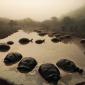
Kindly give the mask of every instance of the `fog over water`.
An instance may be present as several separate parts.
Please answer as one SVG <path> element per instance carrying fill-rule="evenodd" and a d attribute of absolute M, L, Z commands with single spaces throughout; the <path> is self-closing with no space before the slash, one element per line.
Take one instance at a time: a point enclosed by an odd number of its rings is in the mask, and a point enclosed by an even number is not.
<path fill-rule="evenodd" d="M 40 20 L 38 21 L 43 20 L 44 20 L 49 18 L 53 16 L 61 17 L 62 16 L 69 12 L 77 9 L 84 5 L 85 5 L 85 0 L 0 0 L 0 17 L 5 17 L 13 19 L 20 19 L 29 17 L 35 20 Z"/>

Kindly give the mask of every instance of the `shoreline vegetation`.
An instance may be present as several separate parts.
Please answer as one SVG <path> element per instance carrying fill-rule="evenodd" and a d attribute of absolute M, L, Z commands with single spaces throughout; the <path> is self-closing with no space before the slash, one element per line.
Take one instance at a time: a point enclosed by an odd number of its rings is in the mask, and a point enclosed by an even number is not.
<path fill-rule="evenodd" d="M 21 20 L 16 21 L 12 20 L 6 20 L 2 18 L 0 18 L 0 39 L 2 39 L 18 31 L 19 30 L 24 30 L 26 32 L 36 31 L 40 31 L 46 33 L 50 33 L 50 34 L 55 32 L 57 34 L 68 34 L 80 37 L 85 37 L 85 21 L 84 17 L 83 19 L 76 19 L 69 17 L 64 17 L 63 19 L 59 20 L 57 19 L 59 18 L 53 17 L 49 20 L 46 20 L 42 22 L 33 21 L 33 20 L 29 18 Z"/>
<path fill-rule="evenodd" d="M 2 39 L 18 31 L 19 30 L 24 30 L 26 32 L 37 31 L 41 31 L 45 33 L 49 33 L 51 34 L 55 32 L 57 34 L 68 34 L 84 38 L 85 36 L 85 14 L 84 16 L 85 12 L 85 8 L 84 10 L 85 7 L 82 7 L 82 8 L 72 13 L 72 16 L 70 15 L 71 13 L 61 19 L 60 19 L 56 17 L 52 17 L 51 19 L 42 21 L 41 22 L 32 20 L 31 18 L 27 18 L 20 20 L 13 20 L 5 18 L 0 18 L 0 39 Z"/>

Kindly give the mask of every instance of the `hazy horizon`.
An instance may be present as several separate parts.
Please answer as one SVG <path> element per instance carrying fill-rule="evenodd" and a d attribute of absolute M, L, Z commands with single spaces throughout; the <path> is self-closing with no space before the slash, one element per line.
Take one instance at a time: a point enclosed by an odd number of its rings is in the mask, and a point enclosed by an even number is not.
<path fill-rule="evenodd" d="M 79 8 L 80 8 L 80 7 L 85 5 L 85 0 L 0 0 L 0 17 L 3 17 L 13 19 L 21 19 L 29 17 L 35 20 L 41 21 L 46 19 L 50 19 L 49 18 L 54 16 L 59 17 L 60 17 L 70 12 Z"/>

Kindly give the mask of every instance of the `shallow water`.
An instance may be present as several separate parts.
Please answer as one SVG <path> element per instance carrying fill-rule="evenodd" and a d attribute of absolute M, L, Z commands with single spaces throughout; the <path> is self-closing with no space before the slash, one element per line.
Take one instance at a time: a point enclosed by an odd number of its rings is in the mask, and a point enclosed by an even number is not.
<path fill-rule="evenodd" d="M 7 79 L 18 84 L 29 85 L 49 85 L 46 81 L 45 82 L 39 74 L 38 74 L 37 70 L 40 64 L 47 63 L 51 63 L 56 64 L 57 61 L 63 58 L 69 59 L 75 62 L 79 67 L 84 68 L 85 68 L 85 57 L 84 50 L 85 50 L 83 46 L 79 43 L 79 39 L 74 38 L 70 40 L 65 40 L 61 42 L 57 43 L 55 43 L 51 42 L 51 38 L 46 35 L 47 36 L 42 37 L 38 36 L 38 34 L 34 32 L 32 32 L 28 34 L 21 30 L 19 30 L 19 31 L 11 35 L 4 39 L 0 40 L 0 44 L 1 42 L 3 43 L 4 41 L 4 43 L 11 40 L 14 41 L 14 45 L 12 45 L 10 50 L 7 52 L 0 52 L 0 77 L 6 78 Z M 14 65 L 10 66 L 9 67 L 4 65 L 3 60 L 6 55 L 10 52 L 16 52 L 16 51 L 22 54 L 24 58 L 25 57 L 31 57 L 35 58 L 38 62 L 38 64 L 35 69 L 31 72 L 27 74 L 22 74 L 18 72 L 16 68 L 18 63 Z M 80 81 L 84 81 L 85 79 L 81 76 L 77 74 L 68 74 L 64 72 L 61 71 L 61 73 L 63 77 L 61 80 L 62 81 L 63 81 L 69 85 L 74 85 L 74 83 L 75 83 L 80 80 Z M 33 43 L 29 42 L 31 43 L 24 45 L 20 45 L 18 41 L 19 41 L 20 38 L 24 38 L 23 37 L 31 39 L 33 38 Z M 45 43 L 41 44 L 40 45 L 35 43 L 35 41 L 38 39 L 45 39 Z M 67 84 L 63 84 L 61 85 L 65 85 Z M 70 84 L 69 82 L 70 80 Z"/>

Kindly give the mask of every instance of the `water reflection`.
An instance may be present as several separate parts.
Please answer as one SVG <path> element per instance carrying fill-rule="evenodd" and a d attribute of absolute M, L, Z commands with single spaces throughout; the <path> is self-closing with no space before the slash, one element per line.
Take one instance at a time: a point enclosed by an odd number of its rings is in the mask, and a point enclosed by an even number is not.
<path fill-rule="evenodd" d="M 42 79 L 37 70 L 38 69 L 35 69 L 31 72 L 26 75 L 21 73 L 20 73 L 16 70 L 18 63 L 12 66 L 7 67 L 7 66 L 4 65 L 3 61 L 5 56 L 10 52 L 16 52 L 23 53 L 21 54 L 25 57 L 31 57 L 35 58 L 38 62 L 38 64 L 37 68 L 38 68 L 40 64 L 47 63 L 52 63 L 54 64 L 59 60 L 63 58 L 71 59 L 73 61 L 79 66 L 82 68 L 85 68 L 85 56 L 83 52 L 84 51 L 84 47 L 82 50 L 82 46 L 78 43 L 77 45 L 76 40 L 72 39 L 73 40 L 65 40 L 61 42 L 55 43 L 51 42 L 51 40 L 52 38 L 47 35 L 46 35 L 42 37 L 39 36 L 36 32 L 32 32 L 28 34 L 21 30 L 17 32 L 12 35 L 7 37 L 7 38 L 0 40 L 0 43 L 6 43 L 7 41 L 11 41 L 11 39 L 14 43 L 11 47 L 10 45 L 11 49 L 9 51 L 4 53 L 0 52 L 0 76 L 4 78 L 8 79 L 18 84 L 31 85 L 50 85 L 47 82 Z M 63 77 L 63 80 L 66 84 L 67 80 L 71 82 L 73 83 L 67 84 L 70 85 L 74 85 L 73 82 L 72 81 L 75 80 L 73 81 L 78 81 L 77 77 L 80 75 L 76 74 L 75 75 L 76 79 L 72 78 L 75 76 L 71 75 L 70 78 L 67 73 L 63 73 L 62 71 L 62 75 L 67 76 L 65 80 Z M 34 38 L 33 39 L 33 43 L 25 44 L 27 45 L 22 45 L 19 43 L 19 39 L 23 38 L 24 37 L 30 39 Z M 40 39 L 43 40 L 45 39 L 45 43 L 41 44 L 36 44 L 35 41 Z M 80 78 L 78 78 L 83 81 L 81 77 L 81 79 Z M 64 85 L 63 83 L 62 85 Z"/>

